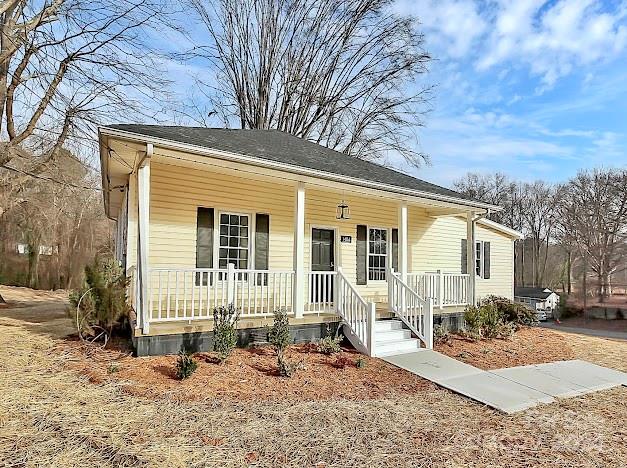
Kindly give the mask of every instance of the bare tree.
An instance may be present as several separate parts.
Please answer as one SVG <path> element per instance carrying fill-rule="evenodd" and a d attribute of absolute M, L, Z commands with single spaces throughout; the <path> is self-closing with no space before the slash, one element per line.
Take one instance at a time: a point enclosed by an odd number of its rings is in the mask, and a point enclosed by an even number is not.
<path fill-rule="evenodd" d="M 602 303 L 610 292 L 611 277 L 627 255 L 627 170 L 596 170 L 588 172 L 581 172 L 567 184 L 565 201 L 561 206 L 562 229 L 577 247 L 581 256 L 597 276 L 599 283 L 600 299 Z"/>
<path fill-rule="evenodd" d="M 97 124 L 130 117 L 134 120 L 147 117 L 158 110 L 154 106 L 167 95 L 168 80 L 159 72 L 158 57 L 151 43 L 156 37 L 150 32 L 158 27 L 162 31 L 169 22 L 163 19 L 175 10 L 166 0 L 0 0 L 0 217 L 22 203 L 33 208 L 23 190 L 30 182 L 50 170 L 64 146 L 70 146 L 79 152 L 93 154 L 95 128 Z"/>
<path fill-rule="evenodd" d="M 188 1 L 206 29 L 208 42 L 195 48 L 188 56 L 206 59 L 212 68 L 199 80 L 213 107 L 195 115 L 213 113 L 223 124 L 236 120 L 241 128 L 278 129 L 363 159 L 375 159 L 392 152 L 400 154 L 417 166 L 427 157 L 415 150 L 416 128 L 421 125 L 420 117 L 427 99 L 428 89 L 415 90 L 417 78 L 424 73 L 431 58 L 423 49 L 424 41 L 413 18 L 396 16 L 391 10 L 391 0 L 194 0 Z"/>
<path fill-rule="evenodd" d="M 533 286 L 540 286 L 544 281 L 550 243 L 555 240 L 557 221 L 557 207 L 561 193 L 558 187 L 553 186 L 541 181 L 524 184 L 523 189 L 524 195 L 521 201 L 521 210 L 524 228 L 532 242 L 532 256 Z"/>
<path fill-rule="evenodd" d="M 31 172 L 38 172 L 57 156 L 60 149 L 71 140 L 78 145 L 84 137 L 92 141 L 95 124 L 130 115 L 145 115 L 148 110 L 145 102 L 158 94 L 161 99 L 167 82 L 158 71 L 148 31 L 157 25 L 167 12 L 167 3 L 155 0 L 0 0 L 0 129 L 3 133 L 0 148 L 0 168 L 25 154 L 20 150 L 28 150 L 29 160 L 17 162 L 21 169 Z"/>

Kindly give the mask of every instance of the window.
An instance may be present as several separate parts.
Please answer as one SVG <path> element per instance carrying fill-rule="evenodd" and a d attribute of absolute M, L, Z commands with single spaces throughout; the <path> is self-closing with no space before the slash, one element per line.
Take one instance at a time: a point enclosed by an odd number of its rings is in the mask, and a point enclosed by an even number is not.
<path fill-rule="evenodd" d="M 482 272 L 483 258 L 483 251 L 482 242 L 477 240 L 476 245 L 476 257 L 475 261 L 476 267 L 476 275 L 480 276 L 481 277 L 483 276 Z"/>
<path fill-rule="evenodd" d="M 234 264 L 236 269 L 247 269 L 249 256 L 249 216 L 241 214 L 221 213 L 220 217 L 219 236 L 219 245 L 218 260 L 219 268 L 223 269 L 227 268 L 229 263 Z"/>
<path fill-rule="evenodd" d="M 386 280 L 387 245 L 387 229 L 369 228 L 368 247 L 368 280 Z"/>

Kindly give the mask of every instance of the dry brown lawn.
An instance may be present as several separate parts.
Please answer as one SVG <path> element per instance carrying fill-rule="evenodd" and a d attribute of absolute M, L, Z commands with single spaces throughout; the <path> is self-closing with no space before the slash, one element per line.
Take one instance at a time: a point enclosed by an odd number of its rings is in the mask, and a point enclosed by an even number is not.
<path fill-rule="evenodd" d="M 513 415 L 504 415 L 433 385 L 418 386 L 411 392 L 343 399 L 340 394 L 322 401 L 306 399 L 265 399 L 260 388 L 260 398 L 243 401 L 215 398 L 204 401 L 180 401 L 175 398 L 136 396 L 126 392 L 124 379 L 104 379 L 96 384 L 76 366 L 76 352 L 60 338 L 63 332 L 62 302 L 52 302 L 44 310 L 38 307 L 0 310 L 0 466 L 407 466 L 624 466 L 627 459 L 627 391 L 624 387 L 558 402 Z M 627 371 L 627 343 L 562 334 L 573 356 Z M 71 324 L 65 323 L 65 331 L 71 331 Z M 388 368 L 390 375 L 400 371 Z"/>

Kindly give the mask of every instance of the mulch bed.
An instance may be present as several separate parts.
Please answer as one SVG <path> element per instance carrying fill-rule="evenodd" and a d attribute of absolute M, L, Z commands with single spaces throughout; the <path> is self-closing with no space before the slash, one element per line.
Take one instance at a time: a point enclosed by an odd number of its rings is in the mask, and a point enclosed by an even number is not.
<path fill-rule="evenodd" d="M 555 361 L 574 359 L 574 355 L 564 336 L 551 330 L 526 327 L 519 330 L 509 339 L 487 339 L 474 341 L 459 335 L 452 335 L 447 343 L 440 343 L 435 346 L 435 350 L 461 361 L 485 370 L 489 370 L 516 366 L 537 364 Z"/>
<path fill-rule="evenodd" d="M 103 350 L 84 345 L 78 340 L 63 342 L 58 350 L 70 355 L 70 367 L 87 376 L 93 383 L 118 382 L 126 393 L 153 399 L 166 398 L 181 401 L 220 400 L 243 401 L 267 401 L 288 400 L 293 401 L 346 400 L 371 400 L 435 389 L 434 385 L 427 381 L 378 359 L 365 357 L 352 350 L 345 349 L 339 354 L 328 356 L 318 353 L 313 345 L 295 345 L 290 347 L 287 356 L 292 361 L 302 361 L 303 367 L 290 379 L 278 375 L 276 357 L 272 349 L 268 347 L 235 350 L 225 364 L 218 364 L 212 353 L 198 353 L 194 355 L 198 363 L 198 370 L 188 379 L 180 381 L 175 377 L 176 356 L 132 357 L 121 343 L 113 343 L 111 349 Z M 365 359 L 367 365 L 363 368 L 357 368 L 355 361 L 359 358 Z M 337 363 L 343 359 L 348 365 L 342 368 Z"/>

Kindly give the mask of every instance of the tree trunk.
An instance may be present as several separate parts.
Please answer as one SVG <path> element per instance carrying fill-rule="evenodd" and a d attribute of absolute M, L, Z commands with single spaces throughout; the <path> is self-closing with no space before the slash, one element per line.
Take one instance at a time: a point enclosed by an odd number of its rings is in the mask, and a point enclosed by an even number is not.
<path fill-rule="evenodd" d="M 572 290 L 572 252 L 569 250 L 567 253 L 567 293 L 570 297 Z"/>
<path fill-rule="evenodd" d="M 38 277 L 39 255 L 39 245 L 29 245 L 28 271 L 28 286 L 31 288 L 36 289 L 38 285 Z"/>

